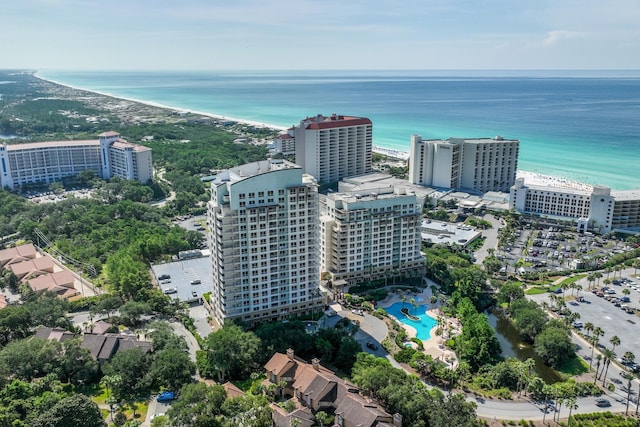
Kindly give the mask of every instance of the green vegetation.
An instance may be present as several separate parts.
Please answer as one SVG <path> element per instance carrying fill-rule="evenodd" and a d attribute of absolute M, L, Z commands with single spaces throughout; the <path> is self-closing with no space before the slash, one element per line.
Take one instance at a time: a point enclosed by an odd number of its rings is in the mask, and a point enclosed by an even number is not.
<path fill-rule="evenodd" d="M 464 396 L 460 394 L 446 396 L 440 391 L 436 389 L 429 390 L 426 386 L 418 377 L 409 375 L 402 370 L 392 367 L 388 360 L 359 352 L 353 370 L 352 380 L 366 394 L 386 403 L 390 413 L 400 413 L 403 418 L 403 425 L 415 427 L 438 426 L 449 426 L 454 425 L 460 427 L 480 426 L 484 424 L 476 419 L 474 405 L 465 401 Z"/>

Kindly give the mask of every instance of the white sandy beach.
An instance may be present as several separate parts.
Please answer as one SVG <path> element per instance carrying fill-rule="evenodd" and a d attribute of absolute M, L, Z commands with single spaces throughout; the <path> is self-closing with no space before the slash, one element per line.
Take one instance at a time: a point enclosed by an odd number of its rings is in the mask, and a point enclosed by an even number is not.
<path fill-rule="evenodd" d="M 124 97 L 108 93 L 70 85 L 53 80 L 45 78 L 35 74 L 34 76 L 41 80 L 49 82 L 56 85 L 66 87 L 71 89 L 93 93 L 112 98 L 141 104 L 177 112 L 186 112 L 211 118 L 223 121 L 233 121 L 242 124 L 258 127 L 262 127 L 279 131 L 284 131 L 289 128 L 281 126 L 244 119 L 231 117 L 219 114 L 192 110 L 185 109 L 150 101 Z"/>

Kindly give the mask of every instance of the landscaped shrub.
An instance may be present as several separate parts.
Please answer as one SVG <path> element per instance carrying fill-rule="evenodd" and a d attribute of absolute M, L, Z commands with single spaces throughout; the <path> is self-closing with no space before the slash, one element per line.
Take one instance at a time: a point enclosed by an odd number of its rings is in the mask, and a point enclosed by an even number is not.
<path fill-rule="evenodd" d="M 394 355 L 394 358 L 397 362 L 402 363 L 409 363 L 416 352 L 413 348 L 405 346 L 404 347 L 403 349 L 402 349 Z"/>

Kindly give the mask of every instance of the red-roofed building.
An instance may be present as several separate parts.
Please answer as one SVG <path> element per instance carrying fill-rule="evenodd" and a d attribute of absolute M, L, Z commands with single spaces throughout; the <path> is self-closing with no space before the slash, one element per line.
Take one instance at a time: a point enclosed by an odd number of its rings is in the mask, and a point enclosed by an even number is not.
<path fill-rule="evenodd" d="M 295 162 L 303 168 L 304 172 L 313 176 L 321 183 L 329 183 L 336 182 L 346 177 L 361 175 L 370 172 L 372 168 L 372 121 L 366 118 L 347 116 L 333 114 L 329 116 L 318 115 L 314 117 L 308 117 L 300 121 L 300 124 L 288 132 L 295 140 Z"/>

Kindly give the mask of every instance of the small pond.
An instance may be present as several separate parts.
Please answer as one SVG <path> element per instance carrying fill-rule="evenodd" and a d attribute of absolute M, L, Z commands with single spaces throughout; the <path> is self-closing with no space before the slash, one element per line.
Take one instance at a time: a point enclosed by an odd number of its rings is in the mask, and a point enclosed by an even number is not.
<path fill-rule="evenodd" d="M 507 318 L 492 313 L 488 314 L 489 323 L 495 331 L 497 338 L 501 345 L 503 357 L 514 357 L 521 361 L 531 358 L 535 361 L 535 368 L 536 374 L 549 384 L 561 381 L 561 377 L 559 373 L 552 368 L 546 365 L 540 357 L 536 354 L 532 345 L 522 341 L 519 332 Z"/>

